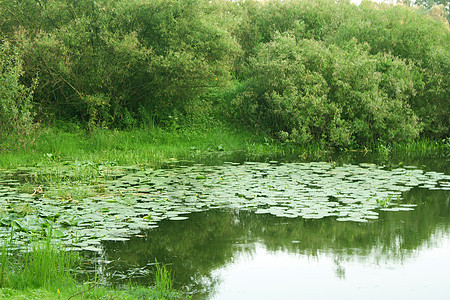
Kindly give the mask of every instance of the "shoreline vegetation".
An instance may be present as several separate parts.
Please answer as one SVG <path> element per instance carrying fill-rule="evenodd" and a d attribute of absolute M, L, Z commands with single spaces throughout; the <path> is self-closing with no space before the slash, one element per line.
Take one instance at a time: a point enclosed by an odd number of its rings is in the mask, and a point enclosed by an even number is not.
<path fill-rule="evenodd" d="M 389 158 L 402 157 L 436 157 L 448 158 L 450 154 L 450 144 L 449 140 L 434 141 L 425 139 L 386 145 L 382 143 L 376 144 L 369 148 L 330 148 L 325 145 L 317 144 L 302 145 L 277 141 L 266 137 L 261 138 L 244 131 L 237 132 L 232 129 L 218 128 L 207 129 L 199 134 L 186 131 L 173 132 L 158 128 L 151 130 L 138 129 L 125 131 L 109 130 L 99 130 L 93 133 L 78 131 L 74 133 L 64 132 L 57 130 L 47 129 L 38 134 L 34 144 L 27 149 L 2 153 L 0 157 L 0 169 L 15 169 L 19 167 L 61 165 L 77 161 L 98 164 L 108 163 L 120 166 L 138 165 L 147 168 L 159 168 L 176 164 L 181 162 L 194 163 L 223 162 L 228 160 L 265 161 L 275 160 L 286 161 L 327 161 L 339 156 L 343 156 L 358 153 L 362 156 L 368 156 L 378 159 L 383 158 L 386 162 Z"/>
<path fill-rule="evenodd" d="M 111 150 L 107 143 L 119 150 L 139 148 L 138 143 L 151 144 L 177 144 L 177 139 L 206 141 L 216 147 L 229 141 L 245 143 L 233 148 L 251 147 L 252 141 L 276 147 L 309 148 L 313 145 L 322 149 L 356 149 L 395 148 L 396 144 L 410 145 L 422 140 L 441 141 L 449 138 L 450 50 L 450 35 L 447 6 L 391 5 L 364 1 L 358 6 L 347 1 L 309 0 L 264 1 L 192 0 L 61 1 L 0 1 L 0 149 L 2 154 L 23 149 L 40 151 L 50 144 L 48 153 L 64 152 L 53 138 L 66 139 L 90 154 L 92 149 Z M 82 144 L 63 132 L 69 132 L 90 145 Z M 143 155 L 139 160 L 152 161 Z M 131 139 L 139 136 L 137 144 Z"/>
<path fill-rule="evenodd" d="M 50 227 L 48 237 L 44 240 L 38 241 L 29 246 L 24 252 L 18 252 L 10 249 L 14 247 L 13 234 L 12 232 L 8 242 L 3 245 L 0 257 L 0 299 L 37 299 L 41 300 L 50 299 L 127 299 L 131 300 L 138 299 L 190 299 L 190 297 L 182 294 L 174 289 L 172 275 L 165 265 L 155 263 L 154 276 L 155 284 L 147 287 L 132 285 L 115 287 L 105 286 L 98 281 L 97 274 L 90 280 L 83 280 L 86 276 L 76 274 L 76 270 L 82 262 L 82 256 L 78 253 L 65 250 L 63 246 L 52 240 Z"/>
<path fill-rule="evenodd" d="M 229 161 L 331 161 L 341 156 L 364 157 L 383 164 L 402 165 L 423 157 L 448 160 L 450 156 L 450 113 L 448 105 L 450 90 L 450 38 L 448 7 L 392 5 L 363 1 L 359 6 L 346 1 L 310 0 L 261 1 L 195 0 L 86 0 L 70 1 L 0 0 L 0 177 L 16 176 L 29 167 L 19 188 L 20 192 L 34 195 L 46 188 L 46 198 L 75 201 L 101 193 L 103 183 L 114 175 L 115 166 L 151 169 L 198 163 L 211 164 Z M 72 259 L 62 249 L 45 242 L 17 262 L 4 247 L 0 258 L 0 296 L 9 299 L 55 299 L 74 296 L 90 299 L 149 299 L 181 296 L 174 292 L 166 268 L 159 269 L 160 283 L 168 292 L 166 296 L 154 295 L 151 288 L 131 287 L 124 291 L 98 287 L 87 290 L 69 273 L 65 274 L 67 289 L 54 284 L 30 286 L 25 285 L 54 260 L 61 262 L 54 270 L 58 274 Z M 18 213 L 27 214 L 25 204 Z M 15 277 L 17 285 L 8 283 Z"/>

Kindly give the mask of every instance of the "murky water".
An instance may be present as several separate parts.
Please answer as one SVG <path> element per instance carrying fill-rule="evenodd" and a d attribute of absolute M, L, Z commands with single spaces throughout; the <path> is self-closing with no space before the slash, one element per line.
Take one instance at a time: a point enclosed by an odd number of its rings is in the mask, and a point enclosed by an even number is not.
<path fill-rule="evenodd" d="M 191 214 L 189 219 L 184 221 L 162 221 L 159 228 L 147 232 L 145 237 L 137 237 L 126 243 L 112 242 L 106 243 L 105 259 L 112 262 L 104 266 L 104 275 L 117 280 L 133 278 L 136 282 L 145 283 L 151 282 L 154 259 L 169 265 L 174 275 L 176 286 L 192 293 L 194 299 L 412 299 L 447 299 L 450 295 L 450 201 L 450 191 L 433 191 L 415 188 L 403 195 L 407 201 L 418 205 L 414 211 L 398 212 L 380 212 L 379 219 L 367 223 L 339 222 L 332 218 L 314 220 L 282 218 L 270 215 L 259 215 L 249 211 L 227 210 L 214 210 Z"/>

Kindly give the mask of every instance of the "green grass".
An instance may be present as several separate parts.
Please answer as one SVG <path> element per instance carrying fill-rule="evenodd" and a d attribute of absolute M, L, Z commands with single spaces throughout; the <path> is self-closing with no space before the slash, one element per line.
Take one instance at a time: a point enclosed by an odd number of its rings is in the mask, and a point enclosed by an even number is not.
<path fill-rule="evenodd" d="M 198 161 L 211 156 L 219 156 L 225 159 L 230 159 L 243 154 L 250 159 L 257 159 L 273 157 L 284 157 L 295 152 L 307 157 L 318 153 L 318 147 L 308 145 L 303 147 L 282 144 L 262 136 L 258 136 L 245 131 L 237 131 L 221 126 L 203 130 L 193 129 L 187 129 L 174 131 L 161 129 L 156 127 L 149 129 L 138 129 L 125 131 L 109 130 L 98 130 L 92 133 L 81 131 L 70 133 L 50 128 L 41 130 L 37 137 L 35 142 L 29 149 L 12 152 L 4 152 L 0 157 L 0 168 L 7 169 L 15 168 L 19 166 L 33 166 L 38 165 L 47 166 L 70 161 L 90 162 L 96 164 L 112 163 L 116 165 L 142 165 L 154 167 L 159 167 L 168 163 L 172 159 Z"/>
<path fill-rule="evenodd" d="M 96 282 L 80 283 L 72 272 L 81 262 L 81 258 L 77 253 L 65 251 L 61 245 L 52 243 L 50 237 L 43 242 L 39 242 L 30 247 L 26 253 L 13 253 L 8 246 L 13 246 L 13 236 L 3 245 L 0 257 L 0 299 L 7 299 L 180 299 L 185 298 L 173 288 L 172 277 L 165 265 L 157 264 L 155 271 L 155 283 L 154 287 L 128 286 L 116 288 L 101 286 Z"/>
<path fill-rule="evenodd" d="M 11 231 L 11 235 L 7 242 L 3 245 L 1 256 L 1 272 L 0 282 L 2 289 L 2 293 L 15 293 L 8 290 L 22 291 L 43 290 L 55 293 L 61 293 L 61 291 L 69 293 L 78 284 L 75 279 L 70 270 L 76 266 L 80 261 L 80 257 L 75 253 L 66 251 L 59 245 L 51 242 L 51 232 L 45 242 L 37 242 L 27 248 L 25 252 L 19 253 L 10 250 L 14 245 L 13 231 Z"/>
<path fill-rule="evenodd" d="M 450 138 L 439 141 L 428 140 L 426 139 L 420 140 L 416 140 L 409 142 L 394 144 L 392 147 L 392 152 L 395 154 L 402 153 L 407 156 L 434 157 L 439 156 L 446 157 L 450 157 Z"/>
<path fill-rule="evenodd" d="M 41 288 L 26 290 L 19 290 L 8 288 L 0 288 L 0 299 L 7 299 L 16 300 L 20 299 L 27 300 L 37 299 L 35 300 L 60 299 L 102 299 L 133 300 L 152 299 L 154 300 L 159 299 L 163 300 L 178 299 L 187 299 L 190 297 L 182 297 L 179 293 L 172 291 L 169 293 L 162 293 L 153 288 L 138 286 L 130 286 L 117 289 L 111 289 L 109 288 L 96 286 L 92 289 L 86 287 L 84 288 L 80 285 L 78 290 L 73 290 L 73 294 L 69 294 L 64 292 L 51 291 Z"/>
<path fill-rule="evenodd" d="M 123 131 L 99 129 L 91 133 L 78 129 L 70 133 L 53 128 L 42 129 L 36 137 L 35 143 L 30 147 L 17 151 L 0 153 L 0 169 L 12 169 L 22 166 L 35 166 L 51 168 L 53 177 L 58 182 L 65 179 L 58 174 L 63 165 L 71 164 L 73 171 L 81 181 L 95 180 L 98 176 L 98 165 L 109 166 L 126 166 L 135 165 L 156 168 L 170 164 L 179 160 L 187 160 L 200 163 L 230 160 L 252 160 L 257 161 L 280 160 L 325 160 L 341 150 L 328 148 L 320 143 L 311 143 L 304 145 L 281 143 L 266 136 L 253 133 L 243 130 L 237 130 L 224 126 L 218 126 L 210 128 L 186 128 L 178 130 L 166 130 L 156 127 L 152 127 Z M 376 145 L 370 149 L 361 149 L 384 157 L 399 156 L 421 157 L 426 156 L 449 156 L 450 140 L 438 141 L 420 140 L 390 145 Z"/>

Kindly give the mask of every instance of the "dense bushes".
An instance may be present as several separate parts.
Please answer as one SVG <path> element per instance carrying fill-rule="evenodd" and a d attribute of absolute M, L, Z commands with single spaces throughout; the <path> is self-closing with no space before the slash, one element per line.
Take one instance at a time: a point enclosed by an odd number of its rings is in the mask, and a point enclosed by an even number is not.
<path fill-rule="evenodd" d="M 136 0 L 122 1 L 103 1 L 81 0 L 76 2 L 54 0 L 41 5 L 39 1 L 25 1 L 34 24 L 22 18 L 14 18 L 13 10 L 20 10 L 17 2 L 0 1 L 2 6 L 11 6 L 8 10 L 4 10 L 5 20 L 2 27 L 9 29 L 9 39 L 16 41 L 24 61 L 24 69 L 27 75 L 38 73 L 42 83 L 36 91 L 35 101 L 47 117 L 80 120 L 91 127 L 96 126 L 126 127 L 135 124 L 138 113 L 145 111 L 161 122 L 176 110 L 182 112 L 209 86 L 217 84 L 219 77 L 222 84 L 231 78 L 229 70 L 233 64 L 233 58 L 239 50 L 239 46 L 225 29 L 220 27 L 212 14 L 205 9 L 208 2 L 199 0 L 141 1 Z"/>
<path fill-rule="evenodd" d="M 342 48 L 335 46 L 327 47 L 323 42 L 312 40 L 298 40 L 290 34 L 283 34 L 276 37 L 270 42 L 261 46 L 254 57 L 249 61 L 247 90 L 234 102 L 240 114 L 245 116 L 254 125 L 268 130 L 272 134 L 286 140 L 297 142 L 324 141 L 336 146 L 347 146 L 354 143 L 367 144 L 378 141 L 387 142 L 411 139 L 417 137 L 420 130 L 419 122 L 409 106 L 408 101 L 415 91 L 412 82 L 410 67 L 403 61 L 390 55 L 372 55 L 368 53 L 367 45 L 357 44 L 354 39 Z"/>
<path fill-rule="evenodd" d="M 329 37 L 330 42 L 340 45 L 351 38 L 356 38 L 359 42 L 370 44 L 370 54 L 382 54 L 387 53 L 405 60 L 412 65 L 413 82 L 416 92 L 409 102 L 410 106 L 420 119 L 424 126 L 424 135 L 433 138 L 444 138 L 449 135 L 450 131 L 449 99 L 450 89 L 449 71 L 450 67 L 450 38 L 448 22 L 437 20 L 426 14 L 419 8 L 410 8 L 399 5 L 394 7 L 375 4 L 365 1 L 356 9 L 357 13 L 346 19 L 336 31 L 336 33 Z M 397 78 L 401 78 L 401 74 L 396 74 Z"/>
<path fill-rule="evenodd" d="M 23 74 L 17 84 L 32 86 L 37 74 L 40 83 L 35 89 L 33 101 L 37 120 L 48 122 L 59 120 L 77 121 L 90 129 L 98 127 L 130 128 L 146 122 L 177 128 L 188 122 L 212 122 L 205 115 L 217 116 L 222 121 L 224 116 L 285 141 L 300 142 L 318 141 L 337 146 L 361 146 L 380 141 L 387 143 L 423 136 L 431 138 L 446 138 L 449 133 L 449 98 L 450 42 L 449 27 L 446 19 L 428 16 L 425 10 L 401 6 L 388 6 L 365 1 L 359 6 L 343 1 L 309 0 L 261 1 L 195 0 L 144 0 L 12 1 L 0 0 L 0 32 L 22 62 Z M 29 92 L 25 102 L 31 105 Z M 25 107 L 19 100 L 16 105 Z"/>
<path fill-rule="evenodd" d="M 36 127 L 33 119 L 32 110 L 32 101 L 33 91 L 35 87 L 35 83 L 29 87 L 24 86 L 19 80 L 23 73 L 22 68 L 22 63 L 15 49 L 7 41 L 0 45 L 0 148 L 16 148 L 28 145 L 30 136 Z"/>
<path fill-rule="evenodd" d="M 244 119 L 270 133 L 297 141 L 314 139 L 340 145 L 355 143 L 361 146 L 381 140 L 389 143 L 416 137 L 420 134 L 429 138 L 440 139 L 448 136 L 450 129 L 449 101 L 450 89 L 449 74 L 450 58 L 450 39 L 448 23 L 425 14 L 423 10 L 399 5 L 391 6 L 364 1 L 359 7 L 344 1 L 336 3 L 328 1 L 270 1 L 266 6 L 247 3 L 245 7 L 246 21 L 239 34 L 248 64 L 247 73 L 241 77 L 247 84 L 248 90 L 235 101 L 239 113 L 243 113 Z M 287 60 L 277 52 L 290 47 L 298 55 Z M 280 34 L 286 34 L 296 41 L 294 46 L 281 45 Z M 297 89 L 306 85 L 324 88 L 319 93 Z M 274 87 L 270 84 L 271 78 L 266 81 L 262 77 L 273 75 L 281 86 Z M 303 73 L 298 74 L 300 64 L 306 68 Z M 306 60 L 314 58 L 319 60 L 308 64 Z M 317 81 L 306 84 L 312 77 Z M 304 82 L 300 84 L 299 76 L 303 76 Z M 320 118 L 314 112 L 320 110 Z M 293 80 L 298 83 L 285 84 Z M 253 70 L 259 67 L 266 70 Z M 301 137 L 295 137 L 299 131 Z"/>

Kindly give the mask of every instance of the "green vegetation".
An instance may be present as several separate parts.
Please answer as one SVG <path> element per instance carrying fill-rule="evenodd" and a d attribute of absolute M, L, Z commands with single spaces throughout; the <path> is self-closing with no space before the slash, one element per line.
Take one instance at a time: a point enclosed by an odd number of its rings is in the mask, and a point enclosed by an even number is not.
<path fill-rule="evenodd" d="M 404 165 L 418 157 L 449 157 L 450 33 L 446 6 L 432 6 L 430 1 L 417 1 L 426 7 L 378 4 L 367 1 L 358 6 L 347 1 L 309 0 L 236 1 L 226 0 L 45 0 L 0 0 L 0 235 L 6 237 L 6 228 L 15 227 L 16 242 L 23 243 L 36 236 L 49 237 L 52 230 L 64 244 L 95 252 L 105 240 L 125 240 L 162 219 L 182 220 L 186 211 L 180 208 L 208 209 L 220 205 L 234 205 L 277 216 L 316 218 L 332 215 L 343 221 L 367 222 L 378 217 L 376 210 L 412 210 L 408 203 L 400 203 L 385 192 L 342 197 L 342 193 L 314 195 L 327 200 L 310 206 L 311 197 L 302 194 L 309 186 L 286 201 L 283 180 L 267 183 L 263 169 L 279 170 L 265 164 L 247 169 L 246 165 L 220 171 L 242 185 L 250 182 L 259 189 L 246 194 L 238 185 L 231 195 L 221 185 L 221 176 L 205 166 L 195 170 L 195 164 L 211 165 L 228 161 L 331 161 L 339 154 L 376 156 L 391 174 L 368 166 L 369 178 L 396 196 L 406 184 L 447 187 L 447 177 L 418 171 L 412 176 Z M 77 258 L 47 244 L 32 249 L 16 261 L 3 248 L 0 268 L 1 297 L 21 298 L 93 297 L 122 298 L 126 295 L 93 284 L 82 287 L 68 271 Z M 156 278 L 166 295 L 151 296 L 154 290 L 130 287 L 127 294 L 137 298 L 170 297 L 172 289 L 166 269 L 158 269 Z M 312 166 L 305 174 L 333 188 L 340 184 L 339 177 L 315 175 L 337 171 L 353 177 L 344 169 Z M 186 168 L 181 173 L 157 170 L 183 164 Z M 284 199 L 277 205 L 267 201 L 273 194 Z M 390 186 L 385 174 L 398 179 L 399 186 Z M 265 179 L 255 183 L 242 172 Z M 217 203 L 221 193 L 231 202 Z M 365 187 L 357 186 L 355 194 L 362 191 L 371 192 Z M 180 181 L 181 177 L 192 185 L 189 189 Z M 219 196 L 208 192 L 212 186 Z"/>
<path fill-rule="evenodd" d="M 317 162 L 305 163 L 280 163 L 272 161 L 268 163 L 244 162 L 243 164 L 232 162 L 209 166 L 195 164 L 174 168 L 156 169 L 137 166 L 97 165 L 93 164 L 61 165 L 57 169 L 40 167 L 22 167 L 4 174 L 6 178 L 0 181 L 0 239 L 8 238 L 8 228 L 15 228 L 16 239 L 23 244 L 38 236 L 49 236 L 49 228 L 54 228 L 54 234 L 64 244 L 74 249 L 101 253 L 105 241 L 127 241 L 147 230 L 157 228 L 162 220 L 182 221 L 189 218 L 190 213 L 220 208 L 231 208 L 252 211 L 257 214 L 270 214 L 280 217 L 308 219 L 332 218 L 341 221 L 366 223 L 378 219 L 379 211 L 414 211 L 414 205 L 403 202 L 402 193 L 416 187 L 435 190 L 448 189 L 450 176 L 436 172 L 426 172 L 413 166 L 382 166 L 364 163 L 358 164 Z M 20 181 L 40 180 L 33 191 L 29 186 L 18 188 Z M 67 184 L 61 183 L 58 179 L 67 180 Z M 170 161 L 175 166 L 177 161 Z"/>
<path fill-rule="evenodd" d="M 101 129 L 91 133 L 79 130 L 75 133 L 71 133 L 54 129 L 46 129 L 40 133 L 32 147 L 32 151 L 21 149 L 17 151 L 3 153 L 0 157 L 0 168 L 10 169 L 20 166 L 36 166 L 59 169 L 65 166 L 75 164 L 81 166 L 74 168 L 78 171 L 80 179 L 95 178 L 94 168 L 87 166 L 110 165 L 139 165 L 152 168 L 170 165 L 179 160 L 186 160 L 198 162 L 216 161 L 218 159 L 222 161 L 237 159 L 241 160 L 245 157 L 252 160 L 299 156 L 303 158 L 317 159 L 325 157 L 327 153 L 320 145 L 310 144 L 301 145 L 285 144 L 266 137 L 256 137 L 245 131 L 240 132 L 223 127 L 216 127 L 199 131 L 191 127 L 192 132 L 181 130 L 174 130 L 157 128 L 144 130 L 140 129 L 122 131 Z M 54 180 L 59 181 L 58 172 L 54 172 Z M 440 147 L 436 144 L 435 150 Z"/>
<path fill-rule="evenodd" d="M 33 132 L 36 126 L 33 121 L 32 108 L 32 100 L 35 83 L 29 88 L 20 83 L 20 78 L 23 74 L 22 65 L 15 48 L 5 41 L 0 46 L 0 143 L 6 150 L 10 149 L 17 150 L 17 146 L 22 144 L 26 145 L 30 143 L 29 137 Z"/>
<path fill-rule="evenodd" d="M 12 1 L 0 0 L 1 61 L 0 78 L 0 146 L 5 150 L 46 142 L 47 127 L 77 131 L 84 130 L 98 139 L 104 130 L 140 130 L 153 132 L 162 128 L 166 135 L 193 132 L 200 134 L 209 128 L 225 128 L 228 133 L 242 132 L 272 140 L 297 144 L 313 143 L 325 148 L 370 148 L 421 139 L 441 140 L 448 137 L 450 125 L 448 108 L 450 57 L 450 36 L 445 7 L 431 8 L 431 2 L 423 2 L 428 10 L 400 5 L 391 6 L 364 1 L 359 7 L 346 1 L 333 2 L 321 0 L 258 1 L 198 0 L 149 0 Z M 39 136 L 34 135 L 37 124 L 42 124 Z"/>
<path fill-rule="evenodd" d="M 254 125 L 270 129 L 273 135 L 278 134 L 280 139 L 301 143 L 321 140 L 330 145 L 347 147 L 355 143 L 369 145 L 375 141 L 384 142 L 410 141 L 419 135 L 418 121 L 406 101 L 413 88 L 410 70 L 405 62 L 390 55 L 370 55 L 366 46 L 357 43 L 355 38 L 342 48 L 334 46 L 328 48 L 326 43 L 313 40 L 298 40 L 293 34 L 276 35 L 272 42 L 263 45 L 249 64 L 251 75 L 247 90 L 236 104 Z M 389 92 L 400 88 L 399 95 L 389 96 Z M 401 79 L 394 73 L 402 73 Z"/>
<path fill-rule="evenodd" d="M 25 253 L 18 253 L 11 250 L 13 235 L 12 233 L 8 242 L 3 245 L 0 260 L 0 298 L 5 299 L 120 299 L 181 299 L 182 295 L 173 289 L 171 274 L 164 265 L 156 264 L 155 271 L 155 287 L 129 286 L 114 289 L 102 286 L 97 282 L 88 282 L 81 284 L 73 271 L 81 262 L 81 258 L 78 253 L 65 251 L 61 245 L 51 242 L 51 235 L 44 241 L 31 246 Z"/>

